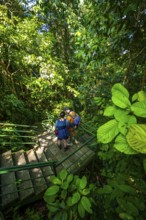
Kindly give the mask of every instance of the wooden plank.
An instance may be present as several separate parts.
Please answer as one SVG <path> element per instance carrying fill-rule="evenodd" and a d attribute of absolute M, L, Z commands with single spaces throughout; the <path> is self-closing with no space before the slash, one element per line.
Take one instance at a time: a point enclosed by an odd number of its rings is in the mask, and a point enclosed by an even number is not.
<path fill-rule="evenodd" d="M 16 183 L 15 174 L 14 172 L 12 172 L 2 175 L 1 176 L 1 189 L 2 203 L 2 207 L 3 207 L 7 206 L 14 202 L 18 199 L 18 195 Z M 1 167 L 9 167 L 13 166 L 13 163 L 11 151 L 7 151 L 1 155 Z"/>
<path fill-rule="evenodd" d="M 47 148 L 46 149 L 45 147 L 44 152 L 48 161 L 51 160 L 49 161 L 55 160 L 53 161 L 58 161 L 58 157 L 57 159 L 55 154 L 54 156 L 50 150 L 50 147 Z M 62 168 L 63 170 L 63 165 L 59 165 L 61 166 L 57 167 L 57 174 Z M 55 146 L 53 147 L 58 147 L 56 146 Z M 59 150 L 60 150 L 60 149 L 59 148 Z M 62 157 L 61 156 L 61 158 L 62 158 Z"/>
<path fill-rule="evenodd" d="M 41 170 L 40 168 L 33 168 L 35 169 L 31 169 L 30 172 L 31 175 L 33 179 L 33 183 L 35 191 L 35 192 L 37 195 L 44 191 L 47 187 L 46 183 Z M 34 152 L 33 150 L 30 150 L 26 152 L 26 155 L 29 163 L 36 163 L 38 162 Z"/>
<path fill-rule="evenodd" d="M 23 200 L 29 197 L 34 194 L 34 191 L 32 181 L 30 179 L 30 175 L 28 170 L 21 170 L 23 171 L 18 171 L 16 172 L 17 180 L 17 181 L 21 183 L 18 185 L 20 192 L 19 191 L 20 195 L 20 200 Z M 25 157 L 23 152 L 21 151 L 19 151 L 14 154 L 15 165 L 25 165 L 26 163 Z"/>
<path fill-rule="evenodd" d="M 39 147 L 36 151 L 35 149 L 35 152 L 37 156 L 39 162 L 47 162 L 48 161 L 44 153 L 44 148 L 43 147 Z M 53 172 L 50 166 L 45 166 L 47 167 L 42 168 L 43 174 L 45 178 L 46 178 L 48 183 L 50 182 L 50 176 L 53 175 Z"/>

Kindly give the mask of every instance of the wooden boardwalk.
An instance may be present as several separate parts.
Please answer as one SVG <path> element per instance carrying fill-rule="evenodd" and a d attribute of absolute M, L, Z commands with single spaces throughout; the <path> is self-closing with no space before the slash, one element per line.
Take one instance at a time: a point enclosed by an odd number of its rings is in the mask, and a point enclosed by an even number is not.
<path fill-rule="evenodd" d="M 34 146 L 31 150 L 25 152 L 23 151 L 19 151 L 15 153 L 8 151 L 1 155 L 0 161 L 1 163 L 1 168 L 6 167 L 13 167 L 18 165 L 22 165 L 33 164 L 50 161 L 57 161 L 56 168 L 57 173 L 64 168 L 68 170 L 68 172 L 74 173 L 78 172 L 82 169 L 94 158 L 95 152 L 88 147 L 94 139 L 96 142 L 96 138 L 91 135 L 84 132 L 79 131 L 76 137 L 76 142 L 71 146 L 69 146 L 68 150 L 64 152 L 64 148 L 60 149 L 57 146 L 57 141 L 55 136 L 53 130 L 47 130 L 38 136 L 38 144 Z M 17 204 L 24 204 L 31 200 L 35 200 L 43 195 L 44 191 L 46 190 L 50 183 L 50 176 L 54 174 L 52 167 L 48 166 L 42 167 L 37 167 L 36 167 L 8 173 L 0 175 L 1 179 L 0 186 L 0 196 L 1 208 L 4 209 L 12 205 Z"/>

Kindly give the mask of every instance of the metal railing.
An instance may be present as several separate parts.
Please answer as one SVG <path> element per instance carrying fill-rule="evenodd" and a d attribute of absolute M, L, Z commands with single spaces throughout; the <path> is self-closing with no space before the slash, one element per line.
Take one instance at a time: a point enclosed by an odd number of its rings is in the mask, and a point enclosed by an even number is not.
<path fill-rule="evenodd" d="M 69 155 L 65 157 L 60 161 L 51 161 L 43 162 L 31 163 L 23 165 L 19 165 L 11 167 L 1 167 L 0 170 L 0 175 L 4 175 L 9 173 L 12 172 L 16 172 L 24 170 L 30 170 L 36 168 L 41 168 L 43 169 L 45 167 L 51 167 L 52 173 L 50 173 L 50 176 L 55 175 L 57 175 L 57 168 L 63 163 L 68 160 L 79 151 L 86 146 L 94 142 L 97 144 L 96 141 L 96 128 L 91 131 L 89 128 L 91 127 L 84 123 L 82 123 L 78 129 L 79 129 L 79 136 L 81 131 L 81 134 L 85 133 L 89 134 L 89 138 L 79 147 L 73 152 L 69 154 Z M 31 188 L 20 189 L 19 186 L 21 182 L 22 184 L 21 180 L 16 183 L 18 185 L 18 189 L 17 191 L 19 194 L 21 190 L 27 190 Z M 30 177 L 30 178 L 24 181 L 35 180 L 34 178 Z M 69 165 L 67 169 L 71 168 L 72 164 L 70 165 Z M 0 193 L 0 197 L 3 196 L 5 196 Z M 0 185 L 1 189 L 4 185 Z M 73 162 L 76 163 L 77 161 L 77 160 Z M 23 126 L 26 128 L 27 128 L 27 126 Z M 39 178 L 43 178 L 41 177 L 36 177 Z M 36 126 L 33 127 L 36 128 Z M 88 152 L 87 150 L 86 154 Z M 2 124 L 1 122 L 0 125 Z M 18 124 L 17 126 L 19 126 Z"/>

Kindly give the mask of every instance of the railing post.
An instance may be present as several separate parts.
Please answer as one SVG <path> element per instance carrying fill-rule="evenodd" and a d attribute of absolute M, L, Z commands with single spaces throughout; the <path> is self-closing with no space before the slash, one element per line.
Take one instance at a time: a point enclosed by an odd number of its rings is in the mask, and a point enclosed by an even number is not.
<path fill-rule="evenodd" d="M 53 162 L 52 168 L 55 175 L 56 176 L 57 176 L 56 163 L 57 162 Z"/>

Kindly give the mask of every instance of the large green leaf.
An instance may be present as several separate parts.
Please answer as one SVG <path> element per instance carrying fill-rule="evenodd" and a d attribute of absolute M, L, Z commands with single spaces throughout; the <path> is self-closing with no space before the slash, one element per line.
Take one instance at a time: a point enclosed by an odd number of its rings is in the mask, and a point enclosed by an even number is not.
<path fill-rule="evenodd" d="M 131 107 L 131 109 L 135 115 L 141 117 L 146 118 L 146 100 L 145 100 L 141 102 L 138 102 L 134 103 Z"/>
<path fill-rule="evenodd" d="M 80 181 L 79 183 L 79 187 L 80 189 L 84 189 L 86 187 L 87 183 L 87 178 L 84 176 L 83 176 Z"/>
<path fill-rule="evenodd" d="M 86 188 L 87 189 L 80 190 L 80 193 L 83 195 L 88 195 L 90 192 L 90 190 Z"/>
<path fill-rule="evenodd" d="M 117 108 L 114 114 L 114 116 L 117 121 L 126 122 L 128 121 L 128 113 L 130 112 L 122 109 Z"/>
<path fill-rule="evenodd" d="M 114 92 L 112 96 L 112 102 L 117 106 L 123 109 L 127 108 L 131 106 L 131 104 L 128 98 L 119 92 L 117 91 L 118 92 Z"/>
<path fill-rule="evenodd" d="M 85 196 L 83 196 L 81 200 L 81 203 L 83 207 L 88 213 L 92 214 L 91 203 L 89 199 Z"/>
<path fill-rule="evenodd" d="M 80 217 L 83 218 L 84 218 L 85 214 L 85 210 L 81 202 L 81 200 L 78 205 L 78 212 Z"/>
<path fill-rule="evenodd" d="M 139 100 L 138 101 L 140 102 L 146 100 L 146 93 L 143 91 L 139 91 L 139 92 L 133 95 L 132 100 L 133 101 Z"/>
<path fill-rule="evenodd" d="M 65 180 L 61 186 L 62 189 L 67 190 L 69 186 L 69 183 L 66 181 Z"/>
<path fill-rule="evenodd" d="M 67 182 L 70 184 L 72 182 L 73 178 L 73 174 L 69 174 L 67 178 Z"/>
<path fill-rule="evenodd" d="M 60 179 L 61 177 L 61 180 L 65 180 L 67 176 L 68 173 L 67 172 L 64 168 L 63 171 L 62 169 L 60 173 L 59 174 Z"/>
<path fill-rule="evenodd" d="M 67 190 L 62 190 L 61 193 L 60 197 L 63 199 L 65 199 L 67 195 Z"/>
<path fill-rule="evenodd" d="M 146 125 L 142 124 L 132 124 L 130 128 L 126 137 L 127 141 L 131 148 L 132 148 L 136 151 L 142 153 L 146 153 Z"/>
<path fill-rule="evenodd" d="M 78 202 L 80 199 L 80 194 L 77 192 L 75 192 L 72 197 L 72 203 L 73 205 L 77 203 L 78 203 Z"/>
<path fill-rule="evenodd" d="M 102 115 L 107 116 L 113 116 L 115 112 L 116 108 L 116 106 L 112 105 L 114 106 L 110 106 L 106 107 L 105 111 L 104 109 L 104 114 Z"/>
<path fill-rule="evenodd" d="M 112 141 L 116 136 L 119 132 L 118 126 L 118 122 L 114 119 L 112 120 L 111 120 L 106 123 L 100 127 L 99 128 L 97 131 L 97 136 L 98 142 L 104 143 L 108 143 Z"/>
<path fill-rule="evenodd" d="M 126 135 L 127 131 L 127 127 L 126 123 L 120 122 L 119 121 L 118 126 L 119 130 L 121 134 Z"/>
<path fill-rule="evenodd" d="M 60 188 L 58 187 L 60 186 L 55 186 L 57 185 L 53 186 L 50 186 L 45 193 L 45 196 L 51 196 L 57 194 Z"/>
<path fill-rule="evenodd" d="M 59 185 L 61 185 L 62 181 L 58 178 L 56 176 L 52 176 L 54 177 L 51 177 L 50 181 L 54 184 Z"/>
<path fill-rule="evenodd" d="M 121 84 L 119 83 L 118 83 L 114 84 L 114 86 L 112 88 L 112 94 L 118 92 L 124 95 L 125 97 L 129 98 L 129 93 L 127 89 Z"/>
<path fill-rule="evenodd" d="M 127 141 L 125 136 L 121 134 L 120 135 L 119 134 L 115 140 L 114 147 L 115 148 L 119 151 L 126 154 L 137 154 L 138 152 L 132 149 L 129 145 Z"/>
<path fill-rule="evenodd" d="M 129 100 L 129 94 L 126 88 L 119 83 L 115 84 L 112 88 L 112 100 L 115 105 L 119 107 L 124 109 L 131 106 L 131 104 Z"/>
<path fill-rule="evenodd" d="M 138 93 L 135 93 L 132 97 L 132 102 L 136 101 L 138 98 Z"/>
<path fill-rule="evenodd" d="M 136 117 L 132 115 L 128 115 L 127 127 L 129 128 L 132 124 L 136 124 L 137 122 L 137 121 Z"/>

